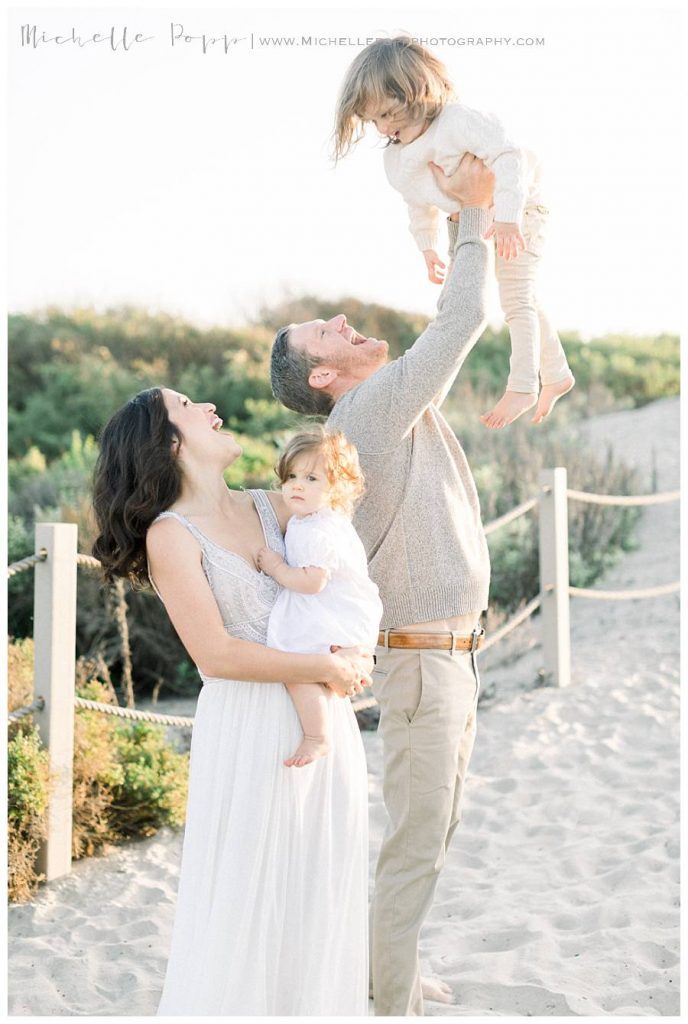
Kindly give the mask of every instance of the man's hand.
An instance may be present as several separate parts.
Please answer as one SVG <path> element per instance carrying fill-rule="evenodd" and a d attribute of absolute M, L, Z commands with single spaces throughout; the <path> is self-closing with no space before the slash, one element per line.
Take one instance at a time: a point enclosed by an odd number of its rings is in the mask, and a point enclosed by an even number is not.
<path fill-rule="evenodd" d="M 269 548 L 264 546 L 258 552 L 256 558 L 257 564 L 260 570 L 266 574 L 274 578 L 274 575 L 285 562 L 282 556 Z"/>
<path fill-rule="evenodd" d="M 485 166 L 481 160 L 470 153 L 465 153 L 453 175 L 447 176 L 437 164 L 430 161 L 429 165 L 434 175 L 438 187 L 448 196 L 456 200 L 461 207 L 481 207 L 487 210 L 492 205 L 495 179 L 493 173 Z"/>
<path fill-rule="evenodd" d="M 485 239 L 495 236 L 497 255 L 507 260 L 515 259 L 521 251 L 525 250 L 525 241 L 517 223 L 503 222 L 494 222 L 485 234 Z"/>
<path fill-rule="evenodd" d="M 444 272 L 447 266 L 441 260 L 438 255 L 434 250 L 424 250 L 423 254 L 428 272 L 428 277 L 431 282 L 437 284 L 443 284 L 444 280 Z"/>

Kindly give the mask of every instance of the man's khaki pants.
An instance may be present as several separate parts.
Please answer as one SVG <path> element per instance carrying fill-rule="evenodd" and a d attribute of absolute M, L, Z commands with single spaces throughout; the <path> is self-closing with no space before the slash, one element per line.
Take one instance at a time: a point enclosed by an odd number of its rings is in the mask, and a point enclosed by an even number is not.
<path fill-rule="evenodd" d="M 371 909 L 371 981 L 376 1015 L 423 1015 L 418 949 L 419 932 L 432 902 L 437 880 L 452 836 L 458 824 L 465 777 L 474 742 L 479 679 L 474 656 L 470 652 L 433 650 L 410 651 L 377 647 L 372 689 L 381 709 L 380 728 L 384 750 L 384 799 L 389 819 L 377 865 L 374 897 Z"/>

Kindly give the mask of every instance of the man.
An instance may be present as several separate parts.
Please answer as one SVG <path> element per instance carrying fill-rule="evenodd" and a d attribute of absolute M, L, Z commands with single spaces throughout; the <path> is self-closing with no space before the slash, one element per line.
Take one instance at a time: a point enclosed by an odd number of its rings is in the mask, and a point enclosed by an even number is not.
<path fill-rule="evenodd" d="M 378 862 L 371 918 L 372 985 L 377 1015 L 423 1015 L 423 995 L 418 958 L 418 939 L 452 835 L 459 821 L 462 792 L 475 735 L 479 683 L 474 654 L 480 643 L 479 615 L 488 603 L 489 559 L 474 481 L 463 451 L 439 409 L 462 364 L 485 327 L 484 291 L 490 256 L 483 236 L 488 227 L 494 177 L 476 157 L 466 155 L 451 179 L 433 167 L 438 182 L 462 209 L 450 219 L 450 247 L 453 258 L 434 319 L 403 357 L 387 362 L 387 342 L 359 335 L 340 314 L 328 321 L 316 320 L 280 329 L 273 345 L 271 373 L 274 395 L 286 406 L 302 413 L 328 415 L 327 429 L 343 431 L 357 447 L 367 486 L 354 521 L 367 551 L 371 578 L 378 585 L 384 608 L 372 687 L 381 709 L 380 726 L 384 749 L 384 797 L 389 819 Z M 450 990 L 435 983 L 434 997 L 449 1001 Z"/>

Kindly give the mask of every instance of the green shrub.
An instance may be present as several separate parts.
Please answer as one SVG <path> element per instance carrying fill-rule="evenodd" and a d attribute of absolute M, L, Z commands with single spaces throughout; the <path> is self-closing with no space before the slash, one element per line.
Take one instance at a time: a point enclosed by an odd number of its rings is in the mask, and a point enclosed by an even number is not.
<path fill-rule="evenodd" d="M 113 789 L 112 819 L 114 828 L 121 839 L 137 835 L 151 835 L 164 825 L 181 826 L 184 822 L 187 797 L 188 775 L 188 755 L 177 753 L 165 740 L 162 727 L 140 721 L 129 724 L 117 725 L 115 737 L 118 763 L 122 771 L 122 782 Z"/>
<path fill-rule="evenodd" d="M 121 783 L 123 775 L 118 759 L 115 737 L 115 719 L 100 712 L 76 709 L 74 725 L 73 805 L 72 855 L 74 859 L 93 855 L 101 850 L 106 851 L 117 837 L 112 820 L 113 788 Z M 90 679 L 78 682 L 76 694 L 86 699 L 107 703 L 116 703 L 110 690 L 100 680 Z M 77 666 L 77 675 L 82 674 Z"/>
<path fill-rule="evenodd" d="M 164 739 L 164 726 L 126 721 L 85 709 L 76 709 L 74 727 L 72 857 L 76 859 L 110 849 L 112 843 L 137 836 L 150 836 L 164 825 L 179 827 L 184 823 L 188 782 L 188 754 L 180 754 Z M 8 749 L 8 821 L 9 861 L 8 878 L 10 899 L 19 902 L 29 899 L 43 876 L 36 874 L 36 855 L 46 833 L 46 814 L 48 795 L 48 760 L 30 716 L 11 725 Z M 33 641 L 26 639 L 9 644 L 9 706 L 11 711 L 32 701 Z M 102 665 L 82 658 L 77 661 L 77 695 L 103 703 L 117 703 L 111 683 L 93 677 L 96 670 L 108 677 Z"/>
<path fill-rule="evenodd" d="M 37 853 L 46 833 L 46 813 L 49 790 L 48 754 L 42 747 L 31 715 L 9 724 L 8 734 L 8 893 L 11 900 L 21 903 L 31 898 L 43 876 L 37 874 L 35 866 Z M 33 676 L 34 646 L 31 638 L 8 643 L 8 711 L 14 711 L 33 702 Z"/>
<path fill-rule="evenodd" d="M 24 720 L 8 743 L 8 894 L 10 899 L 17 902 L 23 902 L 29 899 L 44 876 L 36 873 L 35 866 L 36 857 L 41 843 L 46 835 L 46 814 L 49 789 L 48 755 L 41 745 L 37 730 Z"/>
<path fill-rule="evenodd" d="M 151 836 L 163 825 L 178 827 L 184 823 L 187 796 L 188 774 L 188 755 L 179 753 L 166 741 L 163 726 L 137 721 L 128 721 L 95 711 L 77 709 L 75 728 L 75 804 L 74 857 L 89 855 L 112 842 L 137 836 Z M 91 679 L 78 686 L 78 694 L 86 699 L 115 704 L 113 691 L 98 680 Z"/>

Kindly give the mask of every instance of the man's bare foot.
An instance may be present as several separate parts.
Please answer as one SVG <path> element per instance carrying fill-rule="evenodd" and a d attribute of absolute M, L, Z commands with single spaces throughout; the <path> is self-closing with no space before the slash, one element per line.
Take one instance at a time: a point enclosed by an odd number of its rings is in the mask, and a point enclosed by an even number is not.
<path fill-rule="evenodd" d="M 322 736 L 312 736 L 304 735 L 303 739 L 296 751 L 291 757 L 284 761 L 285 766 L 301 767 L 311 763 L 315 760 L 321 757 L 327 756 L 330 750 L 330 745 L 326 738 Z"/>
<path fill-rule="evenodd" d="M 454 993 L 450 986 L 440 980 L 435 978 L 421 977 L 422 994 L 424 999 L 449 1004 L 455 1003 Z"/>
<path fill-rule="evenodd" d="M 525 393 L 515 392 L 507 389 L 502 397 L 491 411 L 480 416 L 481 423 L 492 429 L 501 428 L 511 423 L 535 404 L 538 398 L 537 393 Z"/>
<path fill-rule="evenodd" d="M 572 374 L 555 383 L 542 386 L 534 415 L 531 422 L 538 425 L 551 411 L 557 400 L 571 390 L 575 383 L 575 379 Z"/>

